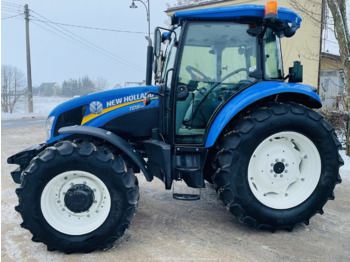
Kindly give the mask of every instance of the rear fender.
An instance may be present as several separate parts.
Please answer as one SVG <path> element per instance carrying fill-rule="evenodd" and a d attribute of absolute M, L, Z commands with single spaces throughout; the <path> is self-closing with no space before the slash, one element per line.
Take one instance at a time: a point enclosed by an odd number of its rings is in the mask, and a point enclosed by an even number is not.
<path fill-rule="evenodd" d="M 122 138 L 116 135 L 111 132 L 104 129 L 99 128 L 90 126 L 70 126 L 61 128 L 58 132 L 61 134 L 75 134 L 86 135 L 99 138 L 105 140 L 119 149 L 124 153 L 138 166 L 145 176 L 147 181 L 153 181 L 153 175 L 148 171 L 147 164 L 139 153 L 135 151 L 133 147 L 126 141 Z"/>
<path fill-rule="evenodd" d="M 311 108 L 318 108 L 322 107 L 321 98 L 314 92 L 313 88 L 307 85 L 287 83 L 274 81 L 267 81 L 263 82 L 260 82 L 246 89 L 231 99 L 220 111 L 216 116 L 209 129 L 205 145 L 206 148 L 213 146 L 226 125 L 236 116 L 241 112 L 250 106 L 260 101 L 272 96 L 276 97 L 277 95 L 281 98 L 277 101 L 283 102 L 290 101 L 302 104 Z"/>

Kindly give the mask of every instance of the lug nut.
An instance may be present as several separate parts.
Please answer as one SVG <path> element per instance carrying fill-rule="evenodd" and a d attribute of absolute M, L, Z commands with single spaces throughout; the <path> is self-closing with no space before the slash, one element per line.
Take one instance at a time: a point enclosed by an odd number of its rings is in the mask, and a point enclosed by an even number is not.
<path fill-rule="evenodd" d="M 65 177 L 63 178 L 66 180 L 69 178 Z"/>
<path fill-rule="evenodd" d="M 281 174 L 280 176 L 282 179 L 283 175 L 283 174 Z"/>
<path fill-rule="evenodd" d="M 273 170 L 271 168 L 270 173 L 273 173 Z"/>
<path fill-rule="evenodd" d="M 274 177 L 277 177 L 277 174 L 274 174 Z"/>

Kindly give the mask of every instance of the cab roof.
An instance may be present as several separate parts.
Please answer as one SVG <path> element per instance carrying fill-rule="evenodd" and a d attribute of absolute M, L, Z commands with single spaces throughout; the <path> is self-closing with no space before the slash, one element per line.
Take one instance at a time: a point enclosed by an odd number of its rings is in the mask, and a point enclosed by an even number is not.
<path fill-rule="evenodd" d="M 264 18 L 264 14 L 265 6 L 261 5 L 239 5 L 235 6 L 231 6 L 201 9 L 183 11 L 175 12 L 172 17 L 172 25 L 181 25 L 186 20 L 196 20 L 211 21 L 215 20 L 226 21 L 237 21 L 242 20 L 246 21 L 253 20 L 261 20 Z M 284 24 L 289 24 L 289 27 L 295 28 L 299 28 L 302 20 L 300 16 L 297 13 L 287 8 L 278 7 L 278 20 Z"/>

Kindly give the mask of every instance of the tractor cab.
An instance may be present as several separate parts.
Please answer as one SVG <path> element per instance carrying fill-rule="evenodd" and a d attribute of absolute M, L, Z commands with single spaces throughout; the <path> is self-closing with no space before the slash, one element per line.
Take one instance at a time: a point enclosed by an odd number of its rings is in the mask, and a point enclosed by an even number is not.
<path fill-rule="evenodd" d="M 172 16 L 172 29 L 160 34 L 161 27 L 155 29 L 155 82 L 164 85 L 165 102 L 168 110 L 164 111 L 167 121 L 163 133 L 176 144 L 204 144 L 207 132 L 215 115 L 225 103 L 237 93 L 261 81 L 284 81 L 284 76 L 280 42 L 280 38 L 284 36 L 292 36 L 300 25 L 301 19 L 297 14 L 287 9 L 280 8 L 277 15 L 277 6 L 247 6 L 225 7 L 221 8 L 222 13 L 217 12 L 217 8 L 211 9 L 178 12 Z"/>
<path fill-rule="evenodd" d="M 284 83 L 284 76 L 280 40 L 284 36 L 292 36 L 299 27 L 301 19 L 298 15 L 290 10 L 282 8 L 277 10 L 277 6 L 268 3 L 266 7 L 249 5 L 224 7 L 218 13 L 218 8 L 178 12 L 172 16 L 172 29 L 159 28 L 155 29 L 154 50 L 155 61 L 154 65 L 155 81 L 161 88 L 161 103 L 160 132 L 164 140 L 162 147 L 172 151 L 177 163 L 174 167 L 166 167 L 166 163 L 171 163 L 170 158 L 164 158 L 164 162 L 160 163 L 158 158 L 149 157 L 149 162 L 154 174 L 158 174 L 162 180 L 169 181 L 165 186 L 169 188 L 173 179 L 171 174 L 177 174 L 175 178 L 184 180 L 190 187 L 200 187 L 204 186 L 203 172 L 205 168 L 202 159 L 206 159 L 208 150 L 205 144 L 211 128 L 216 117 L 232 98 L 244 90 L 260 82 L 269 81 Z M 154 156 L 160 156 L 158 151 Z M 155 161 L 157 167 L 153 166 Z"/>

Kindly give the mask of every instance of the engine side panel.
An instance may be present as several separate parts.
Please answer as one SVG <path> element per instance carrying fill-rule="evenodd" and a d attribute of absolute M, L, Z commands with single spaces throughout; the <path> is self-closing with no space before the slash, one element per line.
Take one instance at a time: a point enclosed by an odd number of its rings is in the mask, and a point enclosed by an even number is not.
<path fill-rule="evenodd" d="M 134 111 L 117 117 L 107 122 L 103 127 L 103 128 L 112 132 L 126 139 L 137 137 L 150 137 L 152 132 L 152 128 L 158 127 L 159 123 L 159 107 L 152 107 L 150 108 L 146 107 L 145 109 Z"/>

